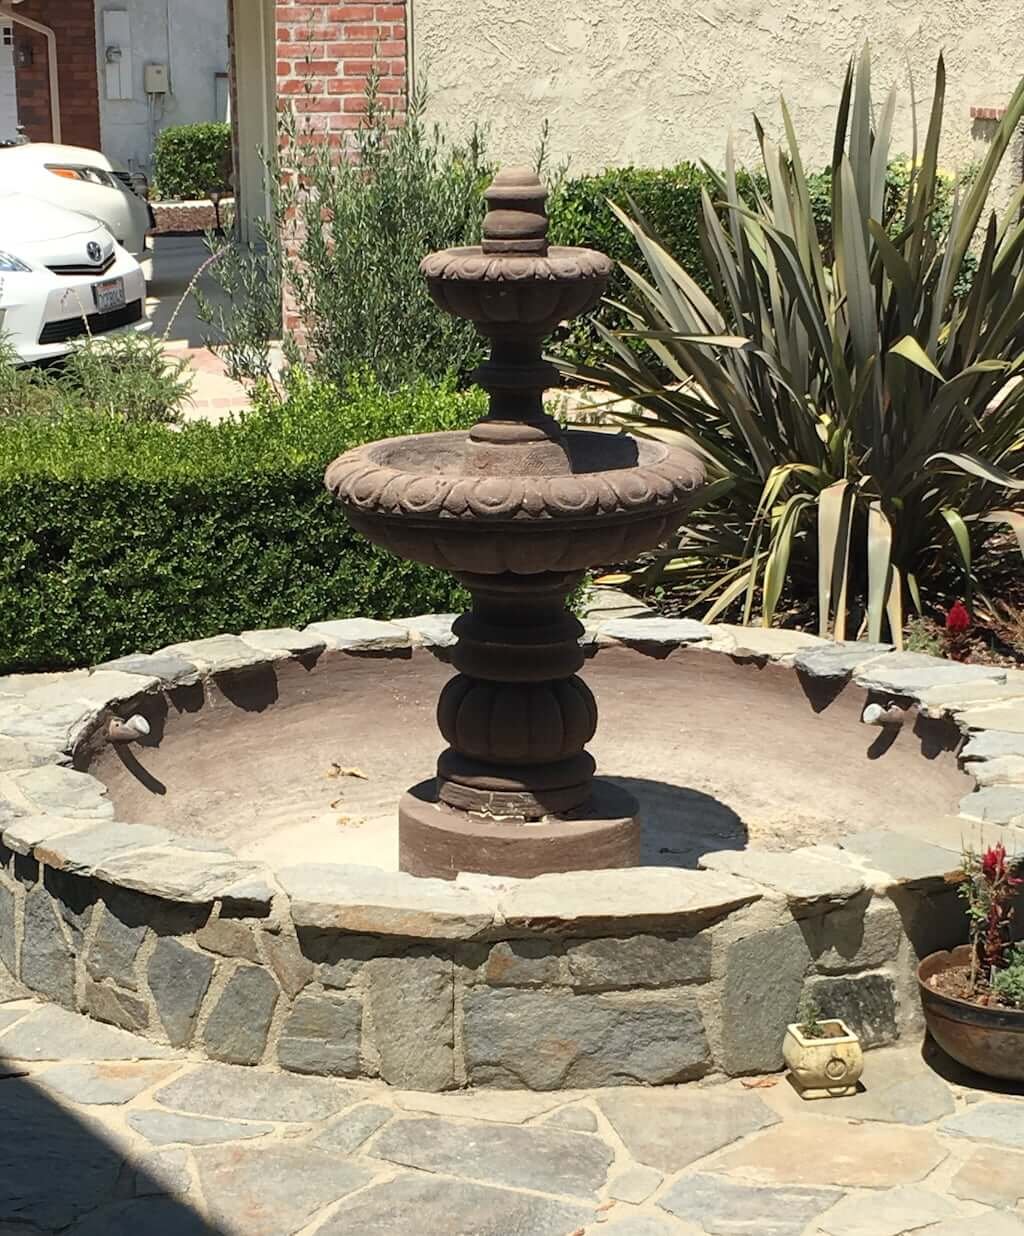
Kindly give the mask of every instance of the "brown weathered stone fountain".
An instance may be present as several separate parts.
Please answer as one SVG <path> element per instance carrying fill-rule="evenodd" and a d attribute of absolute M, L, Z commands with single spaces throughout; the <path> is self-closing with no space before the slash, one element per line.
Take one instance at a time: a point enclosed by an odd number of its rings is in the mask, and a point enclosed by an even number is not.
<path fill-rule="evenodd" d="M 628 560 L 660 543 L 676 529 L 704 476 L 700 460 L 683 450 L 628 435 L 564 429 L 543 409 L 543 391 L 559 382 L 557 370 L 542 358 L 541 342 L 558 324 L 593 309 L 605 289 L 613 265 L 606 256 L 588 249 L 548 247 L 545 187 L 530 169 L 511 169 L 498 174 L 488 192 L 483 245 L 431 254 L 421 265 L 434 301 L 446 312 L 471 320 L 491 344 L 491 355 L 473 377 L 490 395 L 489 413 L 467 433 L 449 432 L 383 440 L 348 452 L 330 465 L 325 480 L 353 525 L 369 539 L 401 556 L 452 571 L 473 595 L 473 608 L 456 622 L 453 661 L 459 673 L 443 688 L 438 705 L 438 726 L 449 745 L 438 760 L 436 778 L 410 789 L 399 806 L 400 866 L 410 874 L 453 878 L 460 870 L 511 875 L 637 865 L 641 848 L 637 802 L 621 788 L 594 777 L 595 763 L 585 749 L 598 723 L 595 698 L 576 672 L 583 666 L 582 625 L 566 610 L 566 599 L 590 565 Z"/>

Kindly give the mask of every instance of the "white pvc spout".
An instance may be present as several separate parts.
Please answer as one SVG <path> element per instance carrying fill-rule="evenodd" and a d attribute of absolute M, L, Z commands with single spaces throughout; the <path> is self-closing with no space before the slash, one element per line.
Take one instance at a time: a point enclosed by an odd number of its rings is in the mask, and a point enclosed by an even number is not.
<path fill-rule="evenodd" d="M 877 727 L 902 726 L 907 719 L 907 709 L 895 704 L 884 706 L 877 703 L 873 703 L 866 706 L 862 716 L 863 723 Z"/>
<path fill-rule="evenodd" d="M 129 743 L 138 741 L 150 734 L 151 729 L 149 724 L 144 717 L 134 714 L 126 720 L 116 717 L 111 720 L 108 727 L 108 737 L 111 742 Z"/>

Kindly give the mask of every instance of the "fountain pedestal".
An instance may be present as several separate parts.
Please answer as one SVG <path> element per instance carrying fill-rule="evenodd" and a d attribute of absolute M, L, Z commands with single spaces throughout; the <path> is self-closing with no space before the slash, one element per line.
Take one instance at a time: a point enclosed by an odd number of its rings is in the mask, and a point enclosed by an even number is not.
<path fill-rule="evenodd" d="M 583 666 L 582 625 L 566 610 L 566 599 L 590 565 L 630 559 L 657 545 L 677 528 L 704 474 L 694 455 L 644 438 L 562 428 L 544 411 L 543 390 L 559 381 L 556 369 L 542 359 L 542 340 L 561 322 L 595 306 L 612 271 L 609 259 L 591 250 L 548 247 L 544 187 L 532 171 L 514 169 L 499 174 L 486 195 L 489 206 L 482 246 L 432 254 L 421 265 L 433 298 L 443 310 L 470 319 L 492 344 L 490 358 L 473 376 L 490 394 L 489 414 L 469 431 L 384 440 L 349 452 L 329 467 L 326 480 L 355 528 L 402 556 L 452 570 L 473 596 L 473 609 L 457 621 L 453 661 L 458 672 L 441 693 L 437 723 L 449 747 L 439 756 L 436 778 L 412 788 L 400 804 L 400 867 L 415 875 L 453 878 L 461 870 L 526 877 L 543 872 L 630 866 L 640 862 L 640 827 L 635 799 L 618 787 L 594 778 L 595 763 L 585 748 L 597 728 L 597 702 L 577 672 Z"/>
<path fill-rule="evenodd" d="M 549 572 L 533 575 L 459 576 L 475 597 L 473 609 L 454 624 L 459 639 L 452 656 L 459 673 L 445 686 L 438 704 L 438 725 L 449 746 L 438 759 L 436 779 L 404 795 L 400 807 L 400 868 L 416 875 L 453 875 L 461 870 L 480 870 L 518 876 L 578 869 L 585 854 L 587 867 L 633 866 L 639 862 L 640 830 L 636 800 L 619 788 L 594 779 L 595 763 L 585 748 L 597 728 L 597 704 L 590 690 L 576 674 L 585 660 L 579 641 L 584 628 L 565 608 L 565 598 L 581 577 L 579 572 Z"/>

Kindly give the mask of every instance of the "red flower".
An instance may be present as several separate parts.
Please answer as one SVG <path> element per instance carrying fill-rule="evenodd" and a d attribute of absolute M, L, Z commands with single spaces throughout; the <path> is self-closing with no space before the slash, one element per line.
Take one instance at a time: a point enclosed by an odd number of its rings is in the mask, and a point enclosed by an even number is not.
<path fill-rule="evenodd" d="M 1009 888 L 1014 889 L 1024 883 L 1024 879 L 1018 877 L 1013 874 L 1014 869 L 1013 864 L 1007 862 L 1007 852 L 1003 843 L 999 842 L 987 850 L 982 857 L 981 862 L 982 875 L 988 883 L 992 884 L 1004 879 Z"/>
<path fill-rule="evenodd" d="M 957 600 L 947 613 L 945 623 L 947 632 L 953 635 L 961 634 L 967 631 L 971 625 L 971 616 L 962 602 Z"/>
<path fill-rule="evenodd" d="M 986 851 L 982 858 L 982 872 L 985 879 L 991 883 L 1004 873 L 1006 862 L 1006 855 L 1005 846 L 1000 842 Z"/>

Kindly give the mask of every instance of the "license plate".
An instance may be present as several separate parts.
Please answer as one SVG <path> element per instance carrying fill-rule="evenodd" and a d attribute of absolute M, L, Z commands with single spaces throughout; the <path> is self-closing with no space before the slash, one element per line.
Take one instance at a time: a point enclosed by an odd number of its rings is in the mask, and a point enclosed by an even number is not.
<path fill-rule="evenodd" d="M 93 287 L 94 297 L 97 313 L 105 313 L 125 307 L 126 302 L 124 280 L 120 277 L 96 283 Z"/>

